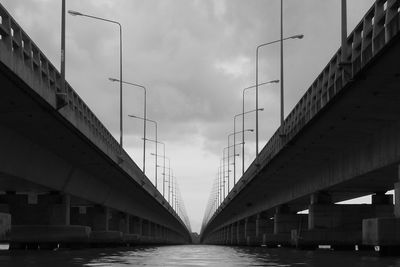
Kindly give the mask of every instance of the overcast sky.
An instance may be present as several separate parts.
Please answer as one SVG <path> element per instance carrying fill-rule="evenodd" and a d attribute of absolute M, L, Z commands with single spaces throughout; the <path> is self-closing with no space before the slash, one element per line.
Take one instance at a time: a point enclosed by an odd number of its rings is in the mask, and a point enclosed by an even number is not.
<path fill-rule="evenodd" d="M 233 132 L 233 116 L 241 111 L 242 89 L 255 84 L 255 49 L 257 45 L 279 39 L 279 0 L 67 0 L 67 8 L 92 15 L 119 21 L 123 27 L 123 51 L 124 80 L 145 85 L 148 89 L 148 118 L 158 121 L 158 136 L 166 145 L 166 152 L 171 161 L 171 167 L 177 177 L 193 230 L 199 231 L 210 190 L 217 173 L 223 148 L 227 146 L 227 135 Z M 66 77 L 68 81 L 114 136 L 119 141 L 119 103 L 118 84 L 109 82 L 107 77 L 119 77 L 119 40 L 118 29 L 115 25 L 85 18 L 68 16 L 66 34 Z M 290 40 L 285 43 L 285 114 L 287 115 L 331 58 L 340 45 L 340 0 L 285 0 L 284 7 L 285 26 L 284 35 L 305 34 L 304 40 Z M 60 28 L 61 0 L 0 0 L 0 1 L 56 67 L 60 66 Z M 124 86 L 124 146 L 138 166 L 142 168 L 142 122 L 128 118 L 127 114 L 143 116 L 143 93 L 139 88 Z M 260 106 L 265 109 L 260 115 L 260 147 L 264 146 L 279 124 L 279 84 L 260 88 Z M 260 82 L 279 78 L 279 45 L 264 47 L 260 52 Z M 373 0 L 348 0 L 348 27 L 349 33 L 372 5 Z M 155 150 L 153 144 L 147 144 L 146 174 L 154 182 L 154 158 L 149 154 Z M 248 134 L 246 144 L 246 166 L 253 160 L 255 152 L 254 134 Z M 246 98 L 246 110 L 254 108 L 254 93 L 250 92 Z M 248 115 L 245 128 L 254 128 L 254 117 Z M 148 138 L 154 138 L 154 126 L 148 125 Z M 237 174 L 242 168 L 238 163 Z"/>

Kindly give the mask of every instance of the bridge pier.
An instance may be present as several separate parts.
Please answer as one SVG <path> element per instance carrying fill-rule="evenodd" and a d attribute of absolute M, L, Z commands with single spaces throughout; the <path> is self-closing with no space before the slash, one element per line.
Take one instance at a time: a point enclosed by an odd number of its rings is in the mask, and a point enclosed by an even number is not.
<path fill-rule="evenodd" d="M 135 224 L 135 217 L 128 214 L 125 214 L 125 222 L 126 220 L 125 230 L 123 234 L 123 238 L 124 242 L 125 243 L 130 246 L 132 245 L 136 245 L 140 243 L 140 236 L 137 232 L 137 227 Z"/>
<path fill-rule="evenodd" d="M 223 245 L 228 245 L 229 243 L 230 234 L 230 230 L 229 226 L 225 226 L 223 229 L 224 229 L 224 236 Z"/>
<path fill-rule="evenodd" d="M 237 240 L 236 239 L 236 223 L 232 223 L 230 226 L 230 241 L 229 245 L 235 245 Z"/>
<path fill-rule="evenodd" d="M 246 217 L 244 226 L 245 230 L 244 231 L 246 243 L 247 246 L 259 246 L 260 244 L 256 236 L 257 232 L 257 216 L 251 216 L 247 218 Z"/>
<path fill-rule="evenodd" d="M 308 229 L 292 230 L 292 242 L 297 248 L 306 249 L 314 249 L 321 245 L 329 245 L 336 250 L 354 250 L 356 245 L 360 248 L 364 248 L 362 245 L 362 219 L 383 215 L 389 215 L 393 213 L 392 199 L 390 195 L 379 194 L 372 196 L 372 204 L 333 204 L 328 194 L 324 193 L 316 193 L 311 196 L 311 202 L 309 207 L 308 222 Z"/>
<path fill-rule="evenodd" d="M 295 229 L 300 229 L 307 225 L 307 215 L 302 214 L 298 214 L 291 212 L 290 207 L 286 205 L 282 205 L 277 207 L 275 211 L 274 220 L 274 229 L 273 234 L 265 234 L 265 245 L 270 246 L 275 246 L 279 245 L 284 246 L 292 246 L 291 239 L 291 231 Z"/>
<path fill-rule="evenodd" d="M 400 255 L 400 182 L 396 182 L 394 186 L 395 195 L 394 216 L 383 215 L 372 218 L 364 219 L 362 223 L 362 240 L 364 245 L 379 246 L 379 251 L 381 255 Z M 400 166 L 398 166 L 398 178 L 400 181 Z"/>
<path fill-rule="evenodd" d="M 274 221 L 267 216 L 269 215 L 262 213 L 261 213 L 257 215 L 256 224 L 256 236 L 257 242 L 261 245 L 267 246 L 267 242 L 266 241 L 267 235 L 272 235 L 274 231 Z"/>
<path fill-rule="evenodd" d="M 9 191 L 0 195 L 0 212 L 6 213 L 10 218 L 11 223 L 10 236 L 10 249 L 24 249 L 28 248 L 33 249 L 53 249 L 59 246 L 70 246 L 79 243 L 87 244 L 89 239 L 90 227 L 75 225 L 70 225 L 70 196 L 56 192 L 47 192 L 43 193 L 31 192 L 21 192 Z"/>
<path fill-rule="evenodd" d="M 241 246 L 247 245 L 246 244 L 245 235 L 244 230 L 245 232 L 245 222 L 244 220 L 240 220 L 236 222 L 236 245 Z"/>
<path fill-rule="evenodd" d="M 92 209 L 91 217 L 92 219 L 92 225 L 91 223 L 92 231 L 90 237 L 90 241 L 91 245 L 95 247 L 112 246 L 117 246 L 122 244 L 123 240 L 123 235 L 120 229 L 119 221 L 121 216 L 118 211 L 115 211 L 107 207 L 96 205 Z"/>

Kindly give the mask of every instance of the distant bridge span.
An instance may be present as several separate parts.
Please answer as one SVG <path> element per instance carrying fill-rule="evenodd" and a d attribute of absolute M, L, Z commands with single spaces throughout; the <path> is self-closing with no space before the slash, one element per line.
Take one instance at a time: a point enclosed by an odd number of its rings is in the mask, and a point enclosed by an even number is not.
<path fill-rule="evenodd" d="M 387 238 L 400 227 L 399 215 L 400 199 L 393 205 L 392 197 L 384 194 L 389 190 L 398 189 L 400 154 L 400 36 L 399 0 L 377 0 L 347 39 L 347 47 L 338 51 L 304 95 L 258 156 L 225 199 L 206 219 L 202 229 L 201 241 L 205 243 L 232 245 L 291 245 L 314 248 L 319 245 L 330 245 L 337 248 L 352 248 L 356 245 L 381 245 L 383 250 L 400 245 L 400 236 Z M 339 205 L 334 203 L 370 194 L 373 194 L 371 205 Z M 306 209 L 310 210 L 308 215 L 296 213 Z M 345 53 L 346 62 L 341 62 L 341 53 Z"/>

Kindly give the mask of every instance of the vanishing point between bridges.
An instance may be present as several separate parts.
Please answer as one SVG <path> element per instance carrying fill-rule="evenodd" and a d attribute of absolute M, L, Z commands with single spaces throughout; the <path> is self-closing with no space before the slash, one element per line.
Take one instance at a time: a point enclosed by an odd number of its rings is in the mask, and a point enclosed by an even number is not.
<path fill-rule="evenodd" d="M 199 234 L 192 230 L 188 213 L 196 204 L 184 205 L 185 191 L 180 185 L 187 177 L 177 177 L 178 169 L 168 151 L 175 151 L 163 137 L 162 121 L 147 115 L 151 109 L 151 88 L 132 79 L 125 67 L 124 53 L 130 49 L 123 40 L 130 34 L 123 23 L 100 14 L 66 9 L 66 0 L 61 0 L 61 68 L 54 66 L 40 48 L 18 22 L 15 15 L 0 1 L 0 243 L 12 253 L 16 251 L 54 251 L 120 248 L 143 248 L 142 255 L 176 254 L 177 265 L 184 266 L 192 253 L 208 255 L 215 249 L 230 259 L 226 266 L 256 264 L 234 260 L 238 253 L 249 253 L 251 246 L 259 256 L 268 253 L 285 258 L 281 251 L 290 248 L 297 252 L 329 250 L 332 254 L 345 251 L 362 252 L 371 256 L 400 255 L 400 0 L 376 0 L 351 32 L 347 33 L 347 1 L 341 0 L 341 45 L 334 54 L 288 114 L 284 112 L 285 97 L 284 78 L 283 57 L 283 43 L 302 42 L 308 35 L 301 33 L 286 36 L 284 32 L 283 0 L 274 2 L 280 3 L 280 38 L 265 43 L 254 44 L 255 78 L 240 94 L 240 109 L 229 122 L 229 131 L 220 148 L 222 157 L 215 166 L 203 165 L 199 169 L 214 168 L 217 174 L 212 185 Z M 119 133 L 112 132 L 79 95 L 80 89 L 70 85 L 65 64 L 68 60 L 68 22 L 78 20 L 83 26 L 87 23 L 111 27 L 118 43 L 115 53 L 119 65 L 111 65 L 117 74 L 104 80 L 119 100 L 113 107 L 118 113 L 118 123 L 111 123 L 114 132 L 118 126 Z M 259 105 L 262 85 L 279 87 L 280 122 L 268 139 L 258 135 L 266 121 L 258 120 L 265 108 Z M 265 82 L 258 68 L 261 49 L 274 44 L 278 48 L 281 64 L 280 76 Z M 126 113 L 124 105 L 128 105 L 123 96 L 129 90 L 134 91 L 142 113 Z M 128 120 L 139 128 L 140 136 L 124 134 L 129 130 Z M 133 136 L 141 143 L 133 154 L 127 150 Z M 371 199 L 368 205 L 350 201 L 365 196 Z M 221 102 L 222 109 L 230 110 L 231 103 Z M 156 265 L 175 266 L 161 260 Z M 235 256 L 230 254 L 230 247 L 235 247 Z M 216 265 L 211 260 L 202 265 Z M 101 98 L 98 92 L 91 96 Z"/>

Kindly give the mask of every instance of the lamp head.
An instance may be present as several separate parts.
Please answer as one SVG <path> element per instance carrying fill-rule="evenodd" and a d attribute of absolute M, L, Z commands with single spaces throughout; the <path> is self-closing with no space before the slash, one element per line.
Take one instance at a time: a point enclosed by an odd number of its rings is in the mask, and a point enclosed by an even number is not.
<path fill-rule="evenodd" d="M 259 111 L 264 111 L 264 108 L 260 108 Z"/>
<path fill-rule="evenodd" d="M 73 16 L 82 16 L 83 14 L 79 12 L 71 10 L 68 10 L 68 13 Z"/>
<path fill-rule="evenodd" d="M 279 83 L 281 81 L 279 80 L 274 80 L 270 81 L 270 83 Z"/>
<path fill-rule="evenodd" d="M 120 81 L 117 79 L 113 78 L 109 78 L 110 81 L 115 82 Z"/>
<path fill-rule="evenodd" d="M 298 35 L 296 35 L 291 37 L 291 39 L 303 39 L 304 35 L 302 34 Z"/>

